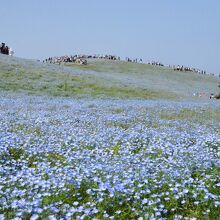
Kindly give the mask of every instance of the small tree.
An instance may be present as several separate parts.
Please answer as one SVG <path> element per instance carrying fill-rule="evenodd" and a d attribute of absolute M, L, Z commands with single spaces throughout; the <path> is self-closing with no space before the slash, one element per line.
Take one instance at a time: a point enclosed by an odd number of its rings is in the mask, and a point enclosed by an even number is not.
<path fill-rule="evenodd" d="M 220 93 L 215 96 L 216 99 L 220 99 Z M 220 87 L 220 82 L 219 85 L 218 87 Z"/>

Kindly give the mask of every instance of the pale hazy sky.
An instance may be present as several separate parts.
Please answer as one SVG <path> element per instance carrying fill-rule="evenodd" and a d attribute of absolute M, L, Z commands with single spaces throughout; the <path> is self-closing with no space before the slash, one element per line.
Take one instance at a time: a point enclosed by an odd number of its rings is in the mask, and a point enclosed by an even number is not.
<path fill-rule="evenodd" d="M 146 61 L 160 61 L 165 64 L 181 64 L 189 66 L 196 67 L 220 74 L 220 0 L 183 0 L 182 1 L 172 0 L 82 0 L 2 0 L 0 7 L 1 14 L 0 25 L 0 42 L 4 42 L 14 49 L 16 56 L 25 58 L 42 59 L 50 56 L 81 53 L 90 54 L 112 54 L 122 56 L 120 57 L 142 58 Z"/>

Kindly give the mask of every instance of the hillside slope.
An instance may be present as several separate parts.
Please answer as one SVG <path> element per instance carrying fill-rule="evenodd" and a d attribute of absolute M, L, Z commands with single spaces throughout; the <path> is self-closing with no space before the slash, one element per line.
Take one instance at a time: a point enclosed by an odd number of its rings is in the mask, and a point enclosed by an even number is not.
<path fill-rule="evenodd" d="M 192 95 L 195 93 L 204 93 L 207 99 L 210 93 L 215 93 L 219 92 L 218 83 L 218 77 L 204 75 L 200 75 L 195 73 L 177 72 L 167 68 L 161 67 L 157 67 L 145 64 L 129 63 L 121 61 L 97 60 L 88 60 L 88 66 L 81 66 L 74 64 L 63 65 L 47 64 L 35 61 L 0 55 L 0 90 L 28 94 L 57 96 L 80 97 L 102 97 L 125 98 L 158 99 L 186 99 L 199 98 Z"/>

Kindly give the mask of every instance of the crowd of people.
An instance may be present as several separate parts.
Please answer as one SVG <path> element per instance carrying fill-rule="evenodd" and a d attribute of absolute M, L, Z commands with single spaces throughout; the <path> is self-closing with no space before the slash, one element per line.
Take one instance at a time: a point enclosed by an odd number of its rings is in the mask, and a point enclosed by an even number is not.
<path fill-rule="evenodd" d="M 124 59 L 128 62 L 130 62 L 139 63 L 137 62 L 141 63 L 144 61 L 140 58 L 139 60 L 138 58 L 132 59 L 128 57 L 127 57 Z"/>
<path fill-rule="evenodd" d="M 120 60 L 121 59 L 118 55 L 118 57 L 114 55 L 75 55 L 75 56 L 86 59 L 92 58 L 93 59 L 100 59 L 115 60 Z"/>
<path fill-rule="evenodd" d="M 87 60 L 82 58 L 83 57 L 76 56 L 78 55 L 70 56 L 64 55 L 66 56 L 60 56 L 50 57 L 42 61 L 46 63 L 59 64 L 64 63 L 68 63 L 73 62 L 71 63 L 85 64 L 83 65 L 87 64 Z"/>
<path fill-rule="evenodd" d="M 173 66 L 173 69 L 176 71 L 193 72 L 195 72 L 201 74 L 206 74 L 206 71 L 204 70 L 202 70 L 194 68 L 182 66 L 178 65 L 179 66 Z"/>
<path fill-rule="evenodd" d="M 1 43 L 0 48 L 0 53 L 3 54 L 13 56 L 14 55 L 14 51 L 11 49 L 13 48 L 11 48 L 4 43 Z"/>
<path fill-rule="evenodd" d="M 52 63 L 60 63 L 73 62 L 77 62 L 77 60 L 96 59 L 114 60 L 121 60 L 121 58 L 120 56 L 110 55 L 87 55 L 83 54 L 83 55 L 63 56 L 57 57 L 59 56 L 52 57 L 46 58 L 48 59 L 43 60 L 43 62 Z M 128 62 L 141 63 L 144 61 L 141 59 L 137 59 L 139 58 L 132 59 L 128 57 L 127 57 L 124 59 Z"/>
<path fill-rule="evenodd" d="M 153 61 L 148 63 L 149 64 L 150 64 L 154 66 L 163 66 L 165 65 L 160 62 Z"/>
<path fill-rule="evenodd" d="M 156 66 L 163 66 L 173 69 L 175 71 L 190 72 L 198 73 L 200 74 L 204 74 L 204 75 L 208 73 L 204 70 L 201 70 L 196 68 L 188 67 L 181 65 L 165 65 L 159 62 L 151 61 L 153 62 L 148 62 L 148 64 Z M 213 75 L 215 74 L 210 74 Z"/>
<path fill-rule="evenodd" d="M 50 63 L 58 63 L 58 64 L 70 62 L 81 64 L 87 64 L 87 59 L 98 59 L 117 60 L 121 60 L 121 57 L 113 55 L 87 55 L 83 54 L 85 55 L 62 56 L 58 57 L 50 57 L 44 60 L 43 62 Z M 148 64 L 154 66 L 167 67 L 173 69 L 174 71 L 193 72 L 206 75 L 208 73 L 204 70 L 201 70 L 196 68 L 188 67 L 181 65 L 164 65 L 163 63 L 155 61 L 150 61 L 152 62 L 145 62 Z M 125 60 L 126 62 L 143 63 L 143 59 L 139 58 L 131 59 L 133 58 L 126 57 Z M 209 75 L 214 75 L 212 74 L 211 74 Z"/>
<path fill-rule="evenodd" d="M 66 55 L 64 56 L 60 56 L 50 57 L 44 60 L 43 61 L 43 62 L 56 64 L 57 63 L 59 64 L 64 63 L 68 63 L 70 62 L 75 63 L 82 64 L 86 65 L 87 63 L 87 59 L 101 59 L 116 60 L 120 60 L 120 57 L 117 57 L 113 55 L 72 55 L 70 56 Z"/>

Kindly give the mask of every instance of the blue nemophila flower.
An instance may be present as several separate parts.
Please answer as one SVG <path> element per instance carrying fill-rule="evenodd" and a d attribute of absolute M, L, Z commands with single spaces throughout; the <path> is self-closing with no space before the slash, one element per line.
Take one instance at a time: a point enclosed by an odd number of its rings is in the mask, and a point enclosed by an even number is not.
<path fill-rule="evenodd" d="M 106 212 L 103 216 L 104 218 L 108 218 L 109 216 Z"/>
<path fill-rule="evenodd" d="M 76 206 L 80 203 L 76 201 L 72 204 L 75 206 Z"/>
<path fill-rule="evenodd" d="M 148 203 L 148 198 L 147 200 L 146 198 L 142 200 L 142 204 L 144 205 Z"/>
<path fill-rule="evenodd" d="M 39 217 L 39 215 L 35 214 L 33 214 L 30 218 L 30 220 L 37 220 Z"/>
<path fill-rule="evenodd" d="M 53 215 L 49 215 L 48 218 L 48 220 L 57 220 L 57 218 Z"/>

